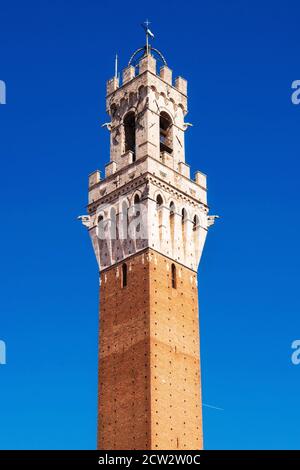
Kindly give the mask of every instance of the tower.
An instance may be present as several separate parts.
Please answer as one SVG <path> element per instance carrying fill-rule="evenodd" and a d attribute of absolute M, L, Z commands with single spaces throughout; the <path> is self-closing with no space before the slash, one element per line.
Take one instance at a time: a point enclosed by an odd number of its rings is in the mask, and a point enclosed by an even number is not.
<path fill-rule="evenodd" d="M 175 449 L 186 450 L 201 449 L 203 445 L 197 277 L 197 270 L 209 226 L 214 223 L 214 216 L 208 216 L 206 176 L 198 170 L 193 181 L 190 177 L 190 169 L 185 160 L 184 138 L 188 125 L 184 120 L 187 113 L 187 82 L 181 76 L 172 81 L 172 72 L 161 53 L 148 44 L 149 29 L 147 29 L 147 45 L 134 53 L 122 74 L 121 85 L 117 75 L 107 82 L 106 109 L 111 121 L 107 126 L 110 133 L 110 160 L 105 167 L 105 176 L 102 180 L 98 170 L 89 176 L 89 192 L 88 215 L 82 217 L 83 224 L 88 227 L 100 272 L 99 385 L 98 420 L 98 449 L 115 449 Z M 163 64 L 158 74 L 156 59 L 162 60 Z"/>

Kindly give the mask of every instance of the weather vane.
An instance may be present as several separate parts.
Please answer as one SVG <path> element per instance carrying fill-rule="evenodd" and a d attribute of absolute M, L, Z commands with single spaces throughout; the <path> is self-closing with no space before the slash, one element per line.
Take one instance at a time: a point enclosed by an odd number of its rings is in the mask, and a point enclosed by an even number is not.
<path fill-rule="evenodd" d="M 149 50 L 149 37 L 153 39 L 154 39 L 154 35 L 149 28 L 150 23 L 151 24 L 147 18 L 146 20 L 142 25 L 143 28 L 146 34 L 146 53 L 148 56 Z"/>
<path fill-rule="evenodd" d="M 133 65 L 136 66 L 136 58 L 139 54 L 143 53 L 143 57 L 153 53 L 154 52 L 163 63 L 164 65 L 168 65 L 164 57 L 160 51 L 153 47 L 149 44 L 149 37 L 153 40 L 155 36 L 149 28 L 150 22 L 148 19 L 141 24 L 141 25 L 144 30 L 146 34 L 146 45 L 137 49 L 132 55 L 129 60 L 128 65 L 129 66 Z"/>

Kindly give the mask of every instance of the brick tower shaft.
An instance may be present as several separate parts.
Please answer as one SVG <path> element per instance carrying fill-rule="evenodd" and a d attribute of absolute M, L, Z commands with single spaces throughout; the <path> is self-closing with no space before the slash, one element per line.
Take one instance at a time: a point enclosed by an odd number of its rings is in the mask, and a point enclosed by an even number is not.
<path fill-rule="evenodd" d="M 99 398 L 98 449 L 198 449 L 202 447 L 202 431 L 198 319 L 196 273 L 176 263 L 176 288 L 172 287 L 172 267 L 173 261 L 151 250 L 147 249 L 127 260 L 129 268 L 126 287 L 122 287 L 122 271 L 118 265 L 109 269 L 101 275 L 100 297 L 101 301 L 99 364 Z"/>

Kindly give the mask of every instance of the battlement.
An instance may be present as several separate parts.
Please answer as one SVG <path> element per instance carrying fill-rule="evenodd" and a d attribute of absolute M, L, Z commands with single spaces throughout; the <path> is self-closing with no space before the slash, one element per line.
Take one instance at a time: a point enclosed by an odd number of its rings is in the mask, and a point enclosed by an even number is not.
<path fill-rule="evenodd" d="M 187 195 L 202 204 L 207 205 L 207 186 L 206 175 L 199 171 L 196 172 L 194 180 L 184 174 L 172 171 L 172 169 L 167 167 L 163 162 L 158 162 L 152 158 L 145 158 L 138 161 L 129 168 L 125 166 L 114 173 L 111 171 L 111 163 L 107 164 L 106 169 L 107 173 L 105 178 L 101 179 L 99 169 L 89 175 L 89 206 L 102 199 L 103 195 L 108 196 L 119 188 L 119 193 L 124 186 L 132 183 L 132 181 L 142 175 L 149 174 L 157 177 L 169 185 L 175 188 L 180 192 Z"/>
<path fill-rule="evenodd" d="M 166 65 L 162 65 L 157 75 L 157 61 L 150 53 L 140 59 L 138 66 L 128 65 L 122 72 L 122 81 L 123 82 L 119 83 L 119 78 L 115 77 L 112 78 L 107 81 L 106 90 L 107 96 L 109 96 L 132 80 L 147 72 L 151 73 L 159 78 L 185 96 L 187 96 L 187 80 L 179 76 L 173 82 L 172 77 L 173 74 L 171 69 Z"/>

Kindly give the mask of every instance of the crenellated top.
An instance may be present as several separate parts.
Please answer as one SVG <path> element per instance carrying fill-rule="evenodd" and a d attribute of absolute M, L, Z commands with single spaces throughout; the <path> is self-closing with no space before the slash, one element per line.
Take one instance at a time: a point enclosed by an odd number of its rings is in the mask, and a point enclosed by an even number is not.
<path fill-rule="evenodd" d="M 122 81 L 121 85 L 117 77 L 110 78 L 107 82 L 106 95 L 109 96 L 121 87 L 125 85 L 136 77 L 148 71 L 149 72 L 157 76 L 169 85 L 185 96 L 187 96 L 187 81 L 179 75 L 175 80 L 173 85 L 172 78 L 172 70 L 165 64 L 160 68 L 159 75 L 157 75 L 156 64 L 156 59 L 150 54 L 143 56 L 140 60 L 138 66 L 138 72 L 136 75 L 136 67 L 130 64 L 123 70 L 122 75 Z"/>

